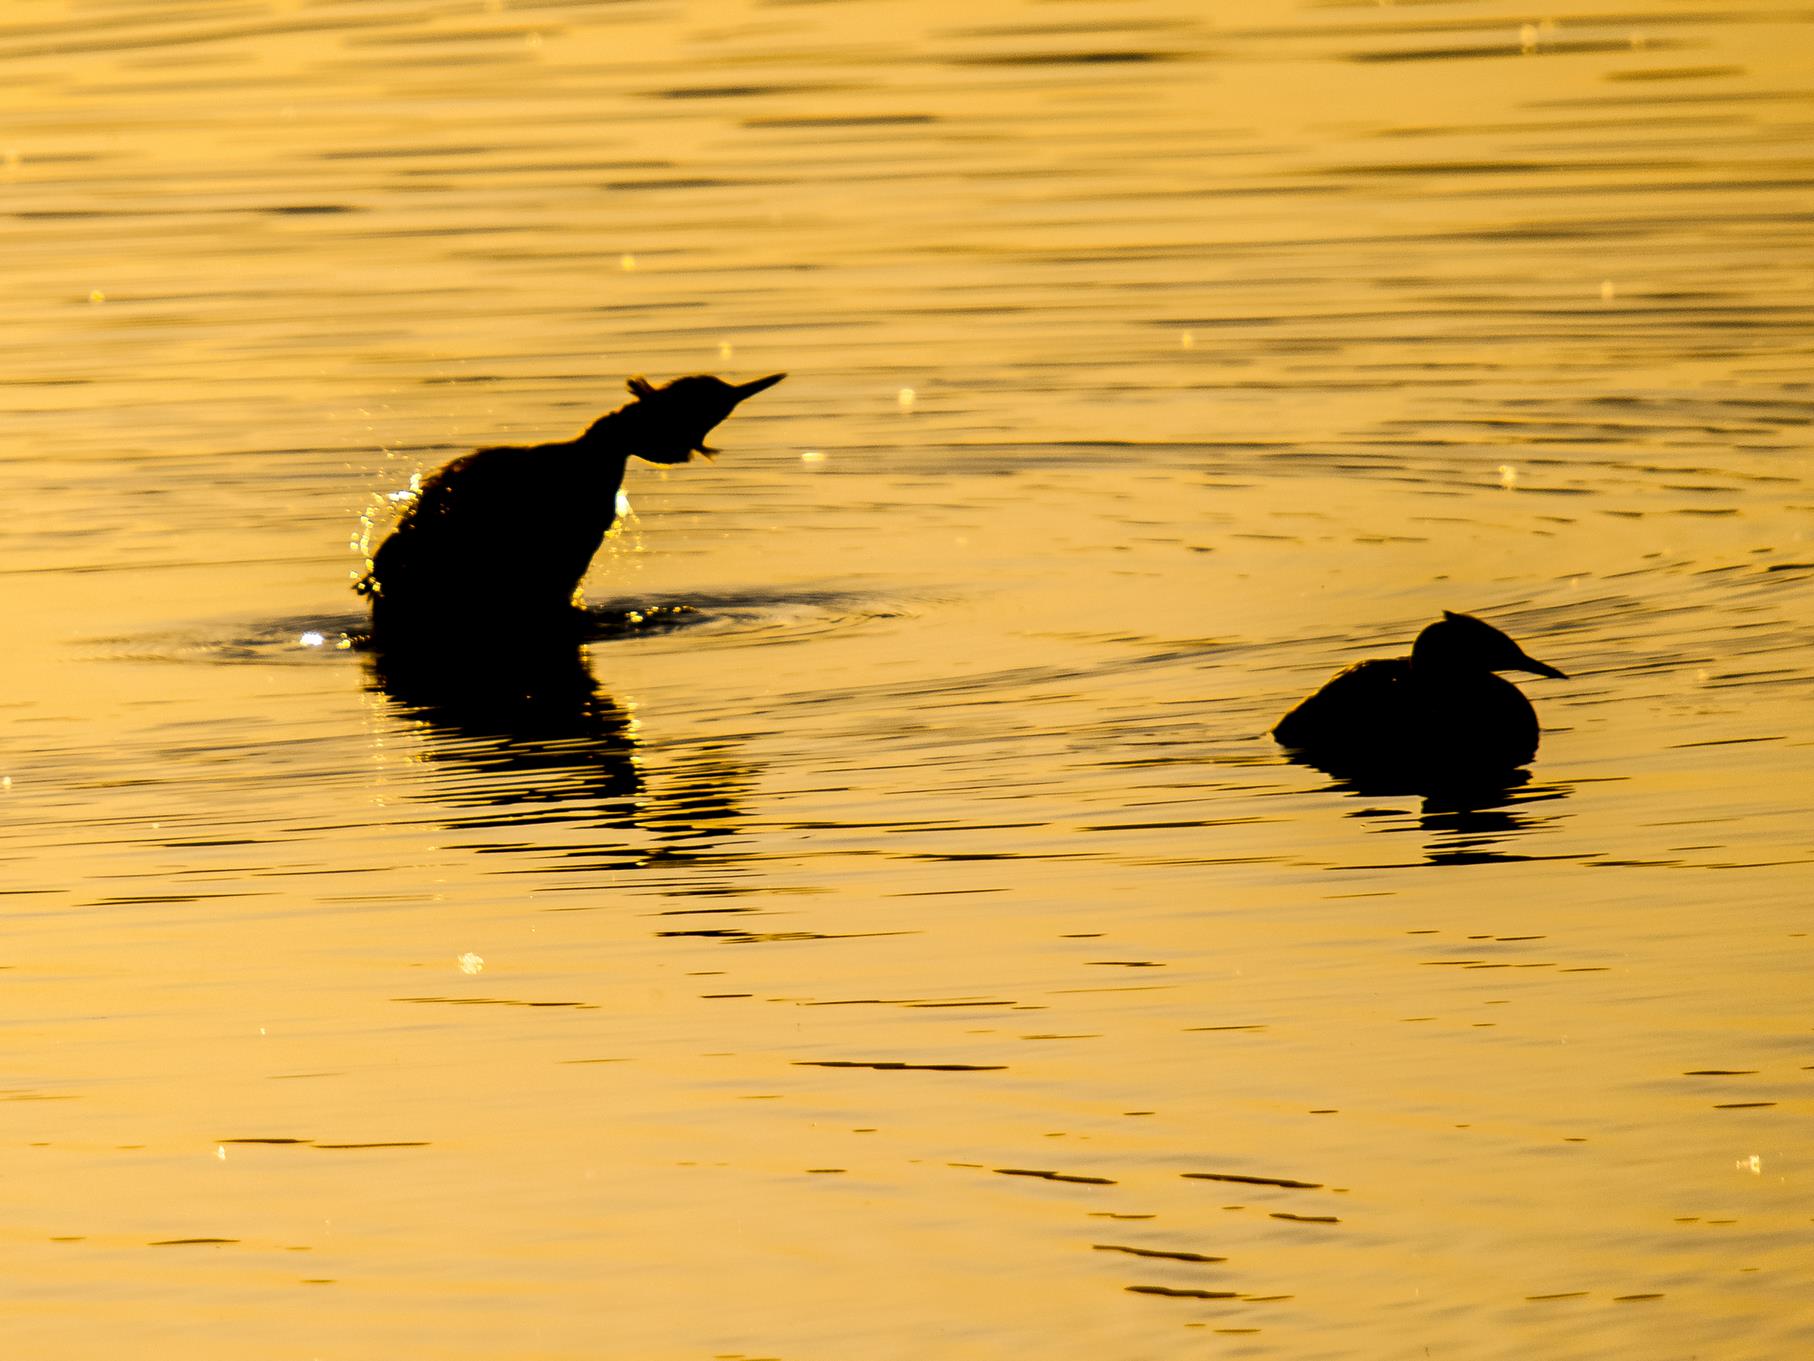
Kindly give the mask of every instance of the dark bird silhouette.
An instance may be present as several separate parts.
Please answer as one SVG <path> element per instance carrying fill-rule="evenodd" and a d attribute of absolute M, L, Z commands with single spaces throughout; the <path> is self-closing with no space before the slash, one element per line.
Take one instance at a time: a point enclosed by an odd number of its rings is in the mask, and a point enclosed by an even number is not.
<path fill-rule="evenodd" d="M 664 465 L 686 463 L 695 453 L 712 454 L 704 439 L 742 400 L 781 381 L 782 373 L 738 385 L 707 376 L 682 377 L 658 388 L 638 376 L 627 383 L 634 400 L 599 419 L 575 439 L 538 445 L 486 447 L 451 461 L 427 479 L 354 588 L 372 603 L 372 642 L 380 648 L 445 647 L 480 634 L 487 643 L 570 643 L 579 635 L 583 616 L 574 603 L 577 589 L 617 512 L 617 498 L 629 456 Z"/>
<path fill-rule="evenodd" d="M 1292 710 L 1272 730 L 1277 741 L 1307 763 L 1339 777 L 1377 780 L 1398 777 L 1413 784 L 1475 780 L 1514 770 L 1534 758 L 1540 736 L 1535 711 L 1519 688 L 1494 673 L 1519 670 L 1553 678 L 1566 678 L 1561 670 L 1530 657 L 1508 635 L 1472 616 L 1445 611 L 1442 619 L 1421 630 L 1409 656 L 1363 661 L 1340 672 Z"/>

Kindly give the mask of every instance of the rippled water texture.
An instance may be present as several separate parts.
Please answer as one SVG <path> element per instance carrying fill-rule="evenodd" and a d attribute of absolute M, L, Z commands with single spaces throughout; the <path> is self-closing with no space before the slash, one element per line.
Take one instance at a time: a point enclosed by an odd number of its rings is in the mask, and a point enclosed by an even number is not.
<path fill-rule="evenodd" d="M 1814 992 L 1810 415 L 1814 415 L 1814 15 L 1790 6 L 1609 0 L 1558 17 L 1497 3 L 653 0 L 9 0 L 0 16 L 2 734 L 0 738 L 0 1350 L 28 1358 L 1283 1358 L 1783 1358 L 1814 1353 Z M 448 689 L 341 645 L 363 622 L 350 584 L 410 478 L 479 443 L 564 438 L 621 400 L 627 375 L 790 373 L 719 430 L 717 463 L 630 473 L 634 517 L 594 564 L 594 638 L 533 702 Z M 1522 678 L 1545 727 L 1530 778 L 1459 800 L 1362 791 L 1282 759 L 1266 730 L 1339 665 L 1397 651 L 1443 608 L 1484 615 L 1571 679 Z"/>

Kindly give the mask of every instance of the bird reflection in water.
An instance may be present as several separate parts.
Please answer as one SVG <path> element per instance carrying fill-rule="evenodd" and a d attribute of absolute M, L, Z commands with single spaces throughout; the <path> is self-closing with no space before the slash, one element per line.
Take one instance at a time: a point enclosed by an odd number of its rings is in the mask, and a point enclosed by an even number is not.
<path fill-rule="evenodd" d="M 726 843 L 735 833 L 747 773 L 719 743 L 698 748 L 649 776 L 634 714 L 600 690 L 579 644 L 552 642 L 543 648 L 515 648 L 507 659 L 482 660 L 469 653 L 391 649 L 370 654 L 371 687 L 420 724 L 430 739 L 424 760 L 429 775 L 425 797 L 459 811 L 445 822 L 455 830 L 508 830 L 528 835 L 473 843 L 472 849 L 485 853 L 522 852 L 565 858 L 572 870 L 645 868 L 681 861 L 697 868 L 703 862 L 731 863 Z M 582 842 L 557 834 L 562 826 L 586 829 Z"/>
<path fill-rule="evenodd" d="M 1415 797 L 1420 801 L 1417 811 L 1373 805 L 1357 810 L 1352 816 L 1377 823 L 1381 832 L 1415 832 L 1423 836 L 1425 863 L 1432 865 L 1463 865 L 1547 859 L 1574 859 L 1576 854 L 1543 855 L 1518 852 L 1511 846 L 1532 834 L 1553 829 L 1561 819 L 1560 810 L 1537 812 L 1534 806 L 1559 801 L 1574 791 L 1569 783 L 1535 781 L 1528 770 L 1516 769 L 1436 782 L 1423 779 L 1324 771 L 1333 776 L 1332 788 L 1368 799 Z"/>
<path fill-rule="evenodd" d="M 1560 820 L 1558 813 L 1532 814 L 1531 805 L 1563 799 L 1571 790 L 1567 785 L 1534 783 L 1526 772 L 1519 770 L 1493 802 L 1482 801 L 1478 791 L 1467 799 L 1438 796 L 1425 797 L 1418 824 L 1426 837 L 1425 855 L 1428 863 L 1457 865 L 1568 857 L 1539 856 L 1512 852 L 1500 848 L 1535 831 L 1551 827 Z"/>

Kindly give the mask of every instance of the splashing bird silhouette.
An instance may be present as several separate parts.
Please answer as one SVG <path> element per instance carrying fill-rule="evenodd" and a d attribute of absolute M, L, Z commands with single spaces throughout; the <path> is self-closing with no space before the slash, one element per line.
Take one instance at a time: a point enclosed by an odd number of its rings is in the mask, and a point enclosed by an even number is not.
<path fill-rule="evenodd" d="M 583 617 L 574 600 L 590 562 L 617 516 L 617 499 L 629 457 L 672 466 L 714 452 L 703 441 L 741 401 L 781 381 L 785 374 L 774 374 L 740 385 L 706 375 L 683 377 L 659 387 L 638 376 L 627 381 L 633 400 L 599 419 L 574 439 L 531 446 L 491 446 L 452 460 L 427 479 L 354 588 L 372 605 L 372 642 L 379 647 L 452 644 L 478 633 L 496 640 L 548 641 L 577 638 Z"/>

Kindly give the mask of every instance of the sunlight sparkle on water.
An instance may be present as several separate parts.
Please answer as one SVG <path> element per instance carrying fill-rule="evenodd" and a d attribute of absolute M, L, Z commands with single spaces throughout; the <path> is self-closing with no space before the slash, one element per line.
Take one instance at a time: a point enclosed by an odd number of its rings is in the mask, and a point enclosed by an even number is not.
<path fill-rule="evenodd" d="M 322 633 L 311 630 L 301 634 L 298 641 L 301 646 L 313 648 L 322 646 L 325 641 L 325 637 Z"/>
<path fill-rule="evenodd" d="M 456 962 L 461 972 L 468 975 L 476 975 L 484 969 L 484 961 L 482 957 L 472 952 L 466 952 L 456 957 Z"/>

